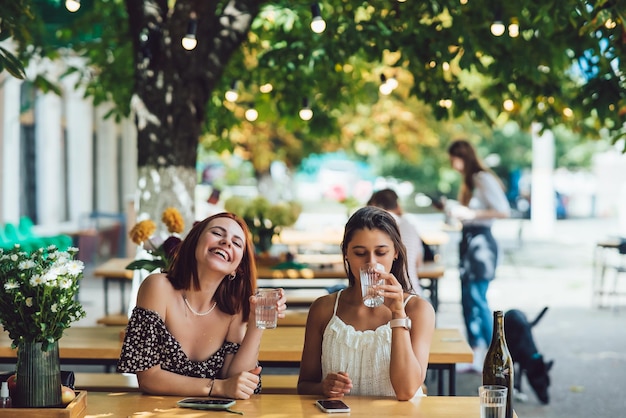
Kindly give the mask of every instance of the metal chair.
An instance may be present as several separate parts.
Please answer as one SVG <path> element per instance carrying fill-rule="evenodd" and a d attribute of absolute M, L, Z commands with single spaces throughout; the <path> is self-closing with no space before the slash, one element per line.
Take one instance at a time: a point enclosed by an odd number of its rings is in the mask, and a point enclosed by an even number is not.
<path fill-rule="evenodd" d="M 619 309 L 619 296 L 626 295 L 626 290 L 621 290 L 619 287 L 619 281 L 621 273 L 626 273 L 626 239 L 623 239 L 618 247 L 618 251 L 620 255 L 620 264 L 611 267 L 616 271 L 613 278 L 613 283 L 611 288 L 608 292 L 609 300 L 612 301 L 613 310 L 618 311 Z"/>

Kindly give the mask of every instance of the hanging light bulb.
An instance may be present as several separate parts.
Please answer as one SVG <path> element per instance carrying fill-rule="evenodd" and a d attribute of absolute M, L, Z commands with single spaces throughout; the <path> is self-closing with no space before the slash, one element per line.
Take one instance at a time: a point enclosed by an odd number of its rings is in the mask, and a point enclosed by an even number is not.
<path fill-rule="evenodd" d="M 381 73 L 380 77 L 381 83 L 379 86 L 379 92 L 384 95 L 389 95 L 392 91 L 392 84 L 389 83 L 385 75 Z"/>
<path fill-rule="evenodd" d="M 301 119 L 305 121 L 309 121 L 313 116 L 313 112 L 311 108 L 309 106 L 308 99 L 304 97 L 302 107 L 299 112 L 299 115 Z"/>
<path fill-rule="evenodd" d="M 248 121 L 253 122 L 257 120 L 258 116 L 258 111 L 255 109 L 253 104 L 251 104 L 249 108 L 245 111 L 245 117 Z"/>
<path fill-rule="evenodd" d="M 326 23 L 322 17 L 321 18 L 321 13 L 320 8 L 318 3 L 314 3 L 311 5 L 311 9 L 313 17 L 310 25 L 313 32 L 318 33 L 323 33 L 326 27 Z"/>
<path fill-rule="evenodd" d="M 273 86 L 271 83 L 267 83 L 260 86 L 259 89 L 262 93 L 269 93 L 273 90 Z"/>
<path fill-rule="evenodd" d="M 80 1 L 81 0 L 66 0 L 65 2 L 65 6 L 67 10 L 73 13 L 79 10 L 81 6 Z"/>
<path fill-rule="evenodd" d="M 225 93 L 225 97 L 227 101 L 232 102 L 236 102 L 238 98 L 237 85 L 237 81 L 234 81 L 232 84 L 230 89 Z"/>
<path fill-rule="evenodd" d="M 512 17 L 508 30 L 509 35 L 511 38 L 515 38 L 519 36 L 519 24 L 517 19 L 513 18 Z"/>
<path fill-rule="evenodd" d="M 498 37 L 503 35 L 506 29 L 506 28 L 502 20 L 501 13 L 501 12 L 496 11 L 495 14 L 494 22 L 492 23 L 490 28 L 491 32 L 494 36 Z"/>
<path fill-rule="evenodd" d="M 389 87 L 392 91 L 396 89 L 397 88 L 399 84 L 395 76 L 392 76 L 388 78 L 386 82 L 389 86 Z"/>
<path fill-rule="evenodd" d="M 197 45 L 197 40 L 196 36 L 197 28 L 197 21 L 195 13 L 191 13 L 190 19 L 188 23 L 186 35 L 182 38 L 182 45 L 184 49 L 189 50 L 193 50 Z"/>

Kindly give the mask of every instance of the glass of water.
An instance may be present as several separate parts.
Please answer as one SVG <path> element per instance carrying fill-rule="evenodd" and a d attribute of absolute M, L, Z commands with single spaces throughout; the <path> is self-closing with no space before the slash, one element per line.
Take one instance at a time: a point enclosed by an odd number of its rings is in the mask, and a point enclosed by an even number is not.
<path fill-rule="evenodd" d="M 496 385 L 484 385 L 479 387 L 479 391 L 481 414 L 481 418 L 505 418 L 508 387 Z"/>
<path fill-rule="evenodd" d="M 360 277 L 363 301 L 366 306 L 374 308 L 383 304 L 384 302 L 384 298 L 377 286 L 384 285 L 384 280 L 380 276 L 380 272 L 384 272 L 384 267 L 379 263 L 367 263 L 360 268 Z"/>
<path fill-rule="evenodd" d="M 255 311 L 256 323 L 257 328 L 264 329 L 274 329 L 277 325 L 277 318 L 278 312 L 277 307 L 277 303 L 280 298 L 280 291 L 277 289 L 264 288 L 262 289 L 258 289 L 255 295 L 256 297 L 256 307 Z"/>

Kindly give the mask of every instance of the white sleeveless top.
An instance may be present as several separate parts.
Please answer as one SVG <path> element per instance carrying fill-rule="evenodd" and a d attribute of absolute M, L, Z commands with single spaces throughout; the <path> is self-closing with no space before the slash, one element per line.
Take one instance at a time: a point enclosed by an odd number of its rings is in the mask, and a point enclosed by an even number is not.
<path fill-rule="evenodd" d="M 341 371 L 348 373 L 353 385 L 350 395 L 373 396 L 396 396 L 390 380 L 390 364 L 392 331 L 389 323 L 379 326 L 376 330 L 356 331 L 354 327 L 343 322 L 336 314 L 339 299 L 341 294 L 341 289 L 337 295 L 334 307 L 333 315 L 326 327 L 323 336 L 321 361 L 323 378 L 329 373 L 335 373 Z M 421 386 L 413 397 L 424 395 Z M 405 307 L 408 300 L 416 295 L 410 295 L 404 302 Z"/>

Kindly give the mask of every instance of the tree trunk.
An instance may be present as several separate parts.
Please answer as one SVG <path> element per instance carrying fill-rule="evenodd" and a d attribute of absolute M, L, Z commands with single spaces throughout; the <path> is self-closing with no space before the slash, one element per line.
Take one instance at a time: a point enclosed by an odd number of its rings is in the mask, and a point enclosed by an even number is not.
<path fill-rule="evenodd" d="M 201 2 L 190 0 L 178 0 L 170 11 L 167 0 L 150 0 L 144 1 L 126 0 L 135 57 L 135 87 L 131 105 L 136 116 L 138 139 L 138 157 L 140 198 L 138 214 L 148 213 L 151 219 L 159 220 L 163 209 L 168 206 L 177 207 L 185 217 L 187 231 L 194 220 L 194 193 L 196 182 L 196 166 L 198 141 L 204 124 L 208 100 L 230 58 L 244 40 L 252 21 L 257 14 L 262 0 L 232 0 L 218 16 L 216 7 L 218 2 Z M 197 15 L 197 47 L 191 51 L 184 50 L 181 45 L 192 11 Z"/>
<path fill-rule="evenodd" d="M 163 211 L 168 207 L 173 207 L 179 210 L 185 222 L 185 232 L 189 231 L 195 220 L 195 188 L 197 181 L 195 166 L 192 168 L 180 166 L 161 167 L 151 166 L 140 166 L 138 172 L 139 211 L 138 218 L 146 214 L 160 227 L 164 227 L 160 221 Z M 167 230 L 159 231 L 166 235 Z"/>

